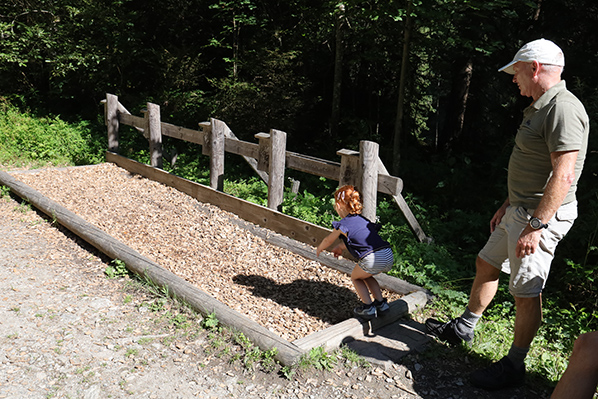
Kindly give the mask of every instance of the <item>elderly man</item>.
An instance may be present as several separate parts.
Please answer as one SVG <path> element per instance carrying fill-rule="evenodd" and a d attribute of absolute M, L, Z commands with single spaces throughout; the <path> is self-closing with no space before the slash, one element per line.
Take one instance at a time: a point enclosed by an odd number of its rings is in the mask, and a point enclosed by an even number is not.
<path fill-rule="evenodd" d="M 589 119 L 581 102 L 567 89 L 561 75 L 565 62 L 562 50 L 551 41 L 540 39 L 526 44 L 516 54 L 513 61 L 498 70 L 511 74 L 522 95 L 534 99 L 524 111 L 523 121 L 518 129 L 508 167 L 508 196 L 490 221 L 491 234 L 487 243 L 477 256 L 476 273 L 467 307 L 461 316 L 448 322 L 429 319 L 425 323 L 429 333 L 453 345 L 472 341 L 476 324 L 496 293 L 501 271 L 510 274 L 509 289 L 515 300 L 516 312 L 513 343 L 507 355 L 487 368 L 472 372 L 471 381 L 474 386 L 490 390 L 520 385 L 524 382 L 525 370 L 524 361 L 542 320 L 541 294 L 547 280 L 556 246 L 569 230 L 577 216 L 576 186 L 581 174 L 586 153 L 589 130 Z"/>

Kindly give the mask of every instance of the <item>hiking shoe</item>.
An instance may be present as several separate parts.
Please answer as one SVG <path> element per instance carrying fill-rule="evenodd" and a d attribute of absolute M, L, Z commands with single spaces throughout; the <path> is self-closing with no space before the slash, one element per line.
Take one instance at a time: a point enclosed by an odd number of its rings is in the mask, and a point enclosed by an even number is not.
<path fill-rule="evenodd" d="M 432 318 L 430 318 L 425 321 L 426 328 L 428 333 L 452 345 L 457 345 L 464 341 L 467 343 L 471 342 L 473 338 L 472 336 L 463 337 L 457 333 L 456 328 L 460 318 L 456 318 L 449 321 L 445 323 Z"/>
<path fill-rule="evenodd" d="M 475 371 L 470 376 L 471 383 L 476 387 L 488 390 L 496 390 L 500 389 L 520 386 L 524 383 L 525 373 L 525 365 L 522 366 L 520 370 L 517 370 L 509 358 L 505 356 L 500 360 L 490 365 L 489 367 Z"/>
<path fill-rule="evenodd" d="M 376 307 L 376 311 L 378 315 L 382 315 L 388 312 L 390 308 L 389 306 L 386 298 L 385 299 L 384 297 L 382 301 L 374 300 L 372 304 Z"/>
<path fill-rule="evenodd" d="M 367 320 L 372 319 L 377 317 L 376 307 L 375 307 L 373 303 L 368 305 L 364 304 L 361 305 L 355 308 L 353 312 L 357 316 Z"/>

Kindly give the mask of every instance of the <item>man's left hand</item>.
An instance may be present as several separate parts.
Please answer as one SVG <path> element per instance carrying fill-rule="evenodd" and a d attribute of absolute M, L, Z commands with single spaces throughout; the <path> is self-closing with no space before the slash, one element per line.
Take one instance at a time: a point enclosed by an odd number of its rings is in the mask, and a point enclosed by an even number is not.
<path fill-rule="evenodd" d="M 542 232 L 541 230 L 535 230 L 530 227 L 531 226 L 527 226 L 522 232 L 518 240 L 516 248 L 516 255 L 518 258 L 522 258 L 525 256 L 530 255 L 534 253 L 539 244 Z"/>

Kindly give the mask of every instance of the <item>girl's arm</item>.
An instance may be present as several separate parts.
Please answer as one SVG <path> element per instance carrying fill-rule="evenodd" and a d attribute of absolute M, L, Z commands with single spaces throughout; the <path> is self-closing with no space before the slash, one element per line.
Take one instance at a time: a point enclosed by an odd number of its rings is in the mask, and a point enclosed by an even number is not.
<path fill-rule="evenodd" d="M 319 256 L 320 253 L 334 243 L 339 237 L 342 233 L 339 229 L 334 229 L 328 236 L 324 238 L 320 244 L 318 246 L 316 251 L 316 255 Z"/>

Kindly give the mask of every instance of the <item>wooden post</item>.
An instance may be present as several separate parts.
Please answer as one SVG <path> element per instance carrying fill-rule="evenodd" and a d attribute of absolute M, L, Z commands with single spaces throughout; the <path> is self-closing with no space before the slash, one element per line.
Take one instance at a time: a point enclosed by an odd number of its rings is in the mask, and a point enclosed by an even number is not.
<path fill-rule="evenodd" d="M 107 127 L 108 143 L 108 150 L 117 154 L 119 150 L 119 129 L 118 106 L 118 97 L 115 95 L 107 93 L 106 95 L 105 114 L 105 122 Z"/>
<path fill-rule="evenodd" d="M 223 191 L 224 170 L 225 148 L 225 129 L 227 128 L 225 123 L 217 119 L 211 118 L 211 131 L 205 137 L 206 141 L 203 149 L 209 151 L 210 159 L 210 187 L 219 191 Z"/>
<path fill-rule="evenodd" d="M 285 171 L 286 149 L 286 142 L 287 134 L 282 131 L 271 129 L 269 167 L 268 202 L 268 207 L 271 209 L 279 210 L 284 198 L 284 183 Z"/>
<path fill-rule="evenodd" d="M 147 129 L 149 132 L 150 158 L 150 163 L 152 167 L 162 168 L 162 139 L 161 126 L 160 107 L 159 105 L 147 102 L 147 112 L 146 116 L 147 120 Z"/>
<path fill-rule="evenodd" d="M 341 161 L 339 177 L 339 187 L 348 184 L 356 186 L 358 185 L 359 165 L 359 153 L 355 151 L 346 149 L 342 149 L 337 151 L 337 155 L 341 155 Z"/>
<path fill-rule="evenodd" d="M 258 140 L 259 146 L 257 164 L 257 169 L 260 171 L 269 171 L 270 153 L 270 146 L 271 148 L 270 140 L 271 136 L 267 133 L 258 133 L 254 135 Z"/>
<path fill-rule="evenodd" d="M 360 141 L 360 168 L 361 172 L 359 176 L 360 183 L 358 183 L 358 188 L 361 192 L 362 196 L 363 206 L 362 215 L 369 220 L 374 222 L 376 219 L 377 197 L 378 175 L 378 167 L 377 163 L 378 159 L 379 146 L 377 143 L 369 141 Z"/>

